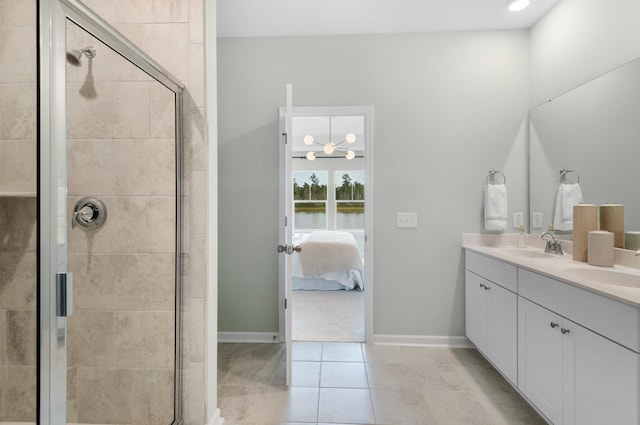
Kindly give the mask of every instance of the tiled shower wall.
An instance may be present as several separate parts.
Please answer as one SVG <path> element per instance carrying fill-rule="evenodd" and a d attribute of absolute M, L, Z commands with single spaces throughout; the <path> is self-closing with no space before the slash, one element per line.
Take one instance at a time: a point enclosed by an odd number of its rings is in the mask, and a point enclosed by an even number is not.
<path fill-rule="evenodd" d="M 97 55 L 91 60 L 83 56 L 81 68 L 67 65 L 67 126 L 68 216 L 72 216 L 73 207 L 80 198 L 87 196 L 99 198 L 107 207 L 107 221 L 98 231 L 84 231 L 79 227 L 68 231 L 68 270 L 74 273 L 74 313 L 68 320 L 68 421 L 74 423 L 166 425 L 173 421 L 175 316 L 175 146 L 174 94 L 74 24 L 67 24 L 67 51 L 93 46 Z"/>
<path fill-rule="evenodd" d="M 183 347 L 183 401 L 185 425 L 203 424 L 205 420 L 204 343 L 205 321 L 205 245 L 207 146 L 205 141 L 204 68 L 204 0 L 152 0 L 141 2 L 134 0 L 86 0 L 85 3 L 185 83 L 184 127 L 185 143 L 182 175 L 184 183 L 183 262 Z M 0 85 L 0 193 L 10 181 L 14 183 L 12 191 L 34 191 L 35 163 L 35 19 L 34 0 L 0 0 Z M 35 202 L 33 198 L 8 198 L 0 201 L 0 219 L 3 244 L 0 253 L 1 293 L 0 330 L 11 324 L 13 329 L 35 329 Z M 99 261 L 80 261 L 85 253 L 70 254 L 69 260 L 82 275 L 82 268 L 77 262 L 88 264 L 96 271 L 109 274 L 111 279 L 118 280 L 128 273 L 143 272 L 157 281 L 153 286 L 123 287 L 118 291 L 101 292 L 100 285 L 85 293 L 75 294 L 89 303 L 100 299 L 104 306 L 130 307 L 134 302 L 142 302 L 142 311 L 163 311 L 155 296 L 160 292 L 172 270 L 162 269 L 157 260 L 164 254 L 148 253 L 118 261 L 117 254 L 104 255 Z M 4 389 L 8 381 L 17 387 L 8 389 L 12 394 L 0 393 L 0 411 L 6 413 L 8 404 L 20 405 L 34 394 L 35 374 L 35 338 L 17 331 L 14 335 L 0 335 L 0 348 L 1 382 Z M 70 362 L 79 358 L 83 350 L 93 351 L 94 361 L 107 364 L 122 353 L 131 353 L 127 360 L 134 370 L 144 362 L 144 369 L 151 365 L 166 366 L 167 352 L 160 349 L 153 354 L 150 363 L 136 356 L 139 347 L 126 344 L 126 336 L 122 336 L 115 347 L 78 347 L 69 349 Z M 103 376 L 92 366 L 94 374 L 81 378 L 76 364 L 70 371 L 70 387 L 82 391 L 93 382 L 109 380 L 111 385 L 135 392 L 155 379 L 158 388 L 170 388 L 166 375 L 132 377 L 125 386 L 118 375 Z M 151 147 L 157 155 L 164 122 L 169 118 L 166 110 L 156 110 L 148 130 L 155 141 L 128 146 L 130 155 L 108 159 L 111 167 L 130 167 L 137 153 L 143 155 Z M 128 199 L 112 205 L 133 217 L 146 213 L 145 207 Z M 11 300 L 11 306 L 22 306 L 17 313 L 9 313 L 5 308 L 9 286 L 24 289 L 20 303 Z M 124 323 L 138 320 L 133 314 L 127 317 L 108 311 L 103 314 L 113 314 L 114 333 Z M 69 395 L 69 413 L 78 412 L 80 401 L 72 389 Z M 69 245 L 76 251 L 89 247 L 89 241 L 75 240 L 73 235 Z M 94 121 L 118 111 L 109 108 L 95 112 L 89 118 Z M 70 77 L 80 84 L 88 67 L 84 58 L 85 66 Z M 27 409 L 12 420 L 33 420 L 33 412 Z M 100 334 L 77 335 L 100 346 Z M 103 153 L 94 141 L 85 140 L 84 148 Z M 85 173 L 79 181 L 88 183 L 102 174 Z M 99 68 L 96 61 L 92 70 L 96 82 L 105 68 Z M 135 232 L 125 238 L 109 241 L 116 243 L 132 243 Z M 152 185 L 157 176 L 152 169 L 150 177 L 139 185 Z M 153 216 L 157 224 L 168 224 L 167 217 Z M 83 149 L 78 149 L 72 157 L 82 162 Z M 104 409 L 118 410 L 118 399 Z M 147 242 L 163 244 L 167 241 L 161 234 L 159 239 Z M 147 329 L 139 322 L 139 330 L 154 332 L 152 327 Z M 97 130 L 108 132 L 114 130 L 104 125 Z M 91 248 L 95 254 L 100 248 L 97 241 Z M 145 180 L 144 173 L 139 173 L 134 180 Z M 7 230 L 11 229 L 11 243 L 7 243 Z M 110 182 L 117 187 L 131 182 Z M 110 78 L 123 79 L 128 77 L 113 74 Z M 149 105 L 149 112 L 156 103 L 152 100 Z M 166 347 L 173 347 L 173 341 L 167 341 Z M 119 265 L 114 275 L 114 261 Z M 132 111 L 119 118 L 126 119 Z"/>
<path fill-rule="evenodd" d="M 201 425 L 205 423 L 205 281 L 206 182 L 208 146 L 205 141 L 205 105 L 204 101 L 205 85 L 204 64 L 205 56 L 204 33 L 204 12 L 205 0 L 149 0 L 142 2 L 138 0 L 84 0 L 87 5 L 157 61 L 185 84 L 184 127 L 185 144 L 182 175 L 184 192 L 183 256 L 183 404 L 185 425 Z"/>
<path fill-rule="evenodd" d="M 36 203 L 35 197 L 36 183 L 36 59 L 35 0 L 0 0 L 0 421 L 35 421 L 36 387 Z"/>

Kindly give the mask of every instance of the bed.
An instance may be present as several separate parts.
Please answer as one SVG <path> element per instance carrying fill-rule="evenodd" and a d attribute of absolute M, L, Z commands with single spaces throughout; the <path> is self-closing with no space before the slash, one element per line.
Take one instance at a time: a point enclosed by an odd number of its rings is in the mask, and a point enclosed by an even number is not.
<path fill-rule="evenodd" d="M 294 234 L 292 239 L 293 245 L 301 245 L 302 251 L 298 254 L 292 256 L 292 273 L 293 281 L 292 290 L 363 290 L 363 262 L 355 239 L 351 233 L 339 231 L 315 231 L 310 233 L 300 233 Z"/>

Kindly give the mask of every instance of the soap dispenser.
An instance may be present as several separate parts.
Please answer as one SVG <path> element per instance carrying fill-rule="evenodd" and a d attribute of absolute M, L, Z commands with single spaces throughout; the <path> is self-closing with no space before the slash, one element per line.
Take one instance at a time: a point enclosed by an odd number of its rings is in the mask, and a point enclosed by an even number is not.
<path fill-rule="evenodd" d="M 523 225 L 520 225 L 519 229 L 519 233 L 517 237 L 516 247 L 520 248 L 526 248 L 527 246 L 525 231 Z"/>

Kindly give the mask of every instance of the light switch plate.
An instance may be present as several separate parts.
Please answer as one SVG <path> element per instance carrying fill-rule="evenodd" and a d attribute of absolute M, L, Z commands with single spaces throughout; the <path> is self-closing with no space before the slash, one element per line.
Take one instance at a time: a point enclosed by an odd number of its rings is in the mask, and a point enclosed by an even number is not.
<path fill-rule="evenodd" d="M 417 213 L 396 213 L 396 228 L 417 228 Z"/>
<path fill-rule="evenodd" d="M 533 212 L 532 215 L 532 228 L 536 228 L 538 229 L 543 227 L 542 222 L 543 224 L 543 213 L 539 212 Z"/>
<path fill-rule="evenodd" d="M 516 212 L 518 213 L 513 213 L 512 220 L 512 224 L 513 228 L 518 229 L 523 225 L 523 213 L 521 212 Z"/>

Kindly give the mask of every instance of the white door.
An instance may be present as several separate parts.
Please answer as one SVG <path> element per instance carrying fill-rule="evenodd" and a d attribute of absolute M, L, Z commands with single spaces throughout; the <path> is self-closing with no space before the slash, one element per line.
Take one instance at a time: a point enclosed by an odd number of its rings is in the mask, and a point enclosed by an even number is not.
<path fill-rule="evenodd" d="M 293 112 L 292 99 L 292 87 L 289 83 L 287 87 L 287 108 L 280 110 L 280 184 L 280 199 L 279 230 L 280 244 L 277 249 L 280 254 L 280 263 L 279 267 L 280 281 L 284 281 L 284 285 L 281 284 L 280 307 L 284 312 L 281 317 L 285 323 L 280 323 L 280 328 L 285 334 L 280 336 L 286 341 L 286 385 L 291 385 L 292 325 L 292 298 L 291 294 L 292 280 L 292 272 L 290 256 L 296 252 L 292 246 L 292 227 L 293 223 L 292 210 L 291 149 L 290 136 L 292 132 L 292 116 Z"/>

